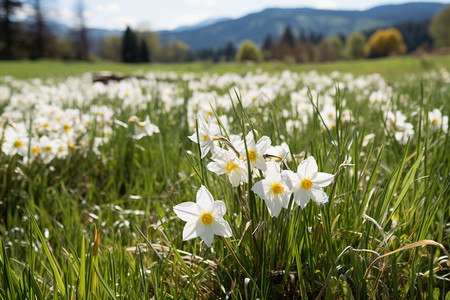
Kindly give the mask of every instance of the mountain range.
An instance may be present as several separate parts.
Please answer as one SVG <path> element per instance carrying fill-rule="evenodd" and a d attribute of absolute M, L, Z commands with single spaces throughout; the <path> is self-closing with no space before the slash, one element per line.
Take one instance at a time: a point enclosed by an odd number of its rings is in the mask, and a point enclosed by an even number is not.
<path fill-rule="evenodd" d="M 194 51 L 207 48 L 223 48 L 229 41 L 236 46 L 246 39 L 251 40 L 261 46 L 268 35 L 276 39 L 280 38 L 286 27 L 290 26 L 293 34 L 298 37 L 301 31 L 306 35 L 313 34 L 325 36 L 336 34 L 348 35 L 353 32 L 373 31 L 380 28 L 384 28 L 407 22 L 417 22 L 429 20 L 447 4 L 434 2 L 413 2 L 397 5 L 382 5 L 364 11 L 332 10 L 326 10 L 307 8 L 268 8 L 262 11 L 249 14 L 243 17 L 235 19 L 227 18 L 209 19 L 193 25 L 179 27 L 172 30 L 157 31 L 161 41 L 167 42 L 181 41 L 186 44 Z M 88 28 L 91 50 L 93 54 L 98 55 L 102 39 L 109 35 L 122 35 L 124 30 L 110 30 L 98 28 Z M 62 23 L 48 22 L 55 36 L 70 36 L 72 29 Z"/>
<path fill-rule="evenodd" d="M 374 29 L 387 27 L 406 22 L 417 22 L 431 19 L 437 13 L 447 4 L 440 3 L 417 2 L 403 4 L 378 6 L 364 11 L 334 10 L 323 10 L 308 8 L 269 8 L 259 12 L 252 13 L 237 19 L 228 19 L 210 20 L 206 23 L 169 31 L 159 31 L 161 38 L 168 42 L 181 41 L 189 46 L 192 51 L 207 48 L 218 48 L 223 47 L 229 42 L 239 45 L 243 40 L 248 39 L 261 46 L 265 38 L 270 35 L 274 38 L 280 38 L 286 27 L 290 26 L 294 35 L 298 36 L 301 31 L 306 34 L 314 33 L 325 36 L 336 34 L 348 35 L 353 32 L 369 31 Z"/>

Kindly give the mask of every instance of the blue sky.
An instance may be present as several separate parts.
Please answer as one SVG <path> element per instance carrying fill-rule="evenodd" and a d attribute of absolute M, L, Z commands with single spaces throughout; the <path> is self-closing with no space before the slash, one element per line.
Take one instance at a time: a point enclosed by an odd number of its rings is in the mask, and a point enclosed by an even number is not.
<path fill-rule="evenodd" d="M 375 6 L 387 4 L 396 4 L 408 2 L 440 2 L 423 0 L 417 1 L 393 0 L 389 1 L 377 0 L 354 1 L 346 0 L 305 0 L 301 1 L 289 0 L 90 0 L 84 0 L 85 9 L 84 13 L 88 27 L 123 30 L 128 24 L 134 28 L 158 30 L 171 29 L 184 25 L 191 25 L 207 19 L 225 17 L 237 18 L 252 12 L 260 11 L 268 7 L 306 7 L 322 9 L 353 10 L 364 10 Z M 74 15 L 76 0 L 54 0 L 48 2 L 47 12 L 54 18 L 70 26 L 75 22 Z M 31 9 L 25 5 L 21 12 L 19 12 L 19 17 L 23 18 L 31 13 Z"/>

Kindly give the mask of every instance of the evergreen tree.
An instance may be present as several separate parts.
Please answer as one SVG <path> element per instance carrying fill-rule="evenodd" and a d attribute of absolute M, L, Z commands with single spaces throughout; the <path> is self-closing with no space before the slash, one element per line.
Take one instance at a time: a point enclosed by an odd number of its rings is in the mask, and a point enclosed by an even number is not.
<path fill-rule="evenodd" d="M 427 47 L 431 46 L 432 42 L 432 38 L 430 36 L 428 32 L 428 28 L 431 20 L 423 20 L 425 21 L 413 22 L 408 22 L 396 25 L 395 27 L 400 31 L 403 37 L 408 50 L 408 52 L 412 52 L 421 47 Z"/>
<path fill-rule="evenodd" d="M 82 60 L 89 60 L 89 45 L 87 29 L 85 25 L 84 10 L 84 5 L 83 0 L 77 0 L 76 6 L 77 20 L 77 28 L 75 31 L 75 46 L 77 53 L 77 59 Z"/>
<path fill-rule="evenodd" d="M 303 29 L 301 29 L 300 32 L 299 36 L 299 40 L 301 43 L 305 43 L 307 40 L 306 34 L 305 33 Z"/>
<path fill-rule="evenodd" d="M 291 48 L 294 47 L 295 43 L 295 40 L 290 27 L 289 25 L 286 27 L 281 40 L 281 44 L 282 44 Z"/>
<path fill-rule="evenodd" d="M 0 44 L 4 44 L 3 49 L 0 49 L 0 58 L 9 59 L 13 58 L 12 57 L 13 33 L 13 28 L 11 18 L 14 12 L 18 8 L 22 5 L 19 1 L 7 0 L 2 0 L 1 8 L 0 13 L 1 11 L 0 22 Z"/>
<path fill-rule="evenodd" d="M 44 56 L 45 41 L 44 34 L 45 27 L 43 14 L 41 2 L 40 0 L 34 0 L 35 21 L 34 28 L 35 32 L 34 33 L 35 40 L 34 38 L 34 53 L 32 53 L 32 58 L 40 58 Z"/>
<path fill-rule="evenodd" d="M 237 51 L 234 45 L 231 41 L 229 41 L 226 46 L 224 50 L 224 54 L 226 61 L 230 61 L 234 60 L 235 54 L 236 56 L 236 51 Z"/>
<path fill-rule="evenodd" d="M 130 28 L 128 25 L 127 27 L 123 37 L 122 48 L 122 61 L 128 63 L 138 62 L 138 49 L 137 38 L 135 34 Z"/>
<path fill-rule="evenodd" d="M 271 35 L 269 33 L 265 38 L 263 44 L 262 50 L 267 51 L 273 50 L 272 49 L 274 45 L 273 39 Z"/>
<path fill-rule="evenodd" d="M 146 63 L 150 62 L 149 53 L 148 49 L 147 44 L 144 40 L 142 40 L 140 45 L 139 52 L 139 62 L 146 62 Z"/>

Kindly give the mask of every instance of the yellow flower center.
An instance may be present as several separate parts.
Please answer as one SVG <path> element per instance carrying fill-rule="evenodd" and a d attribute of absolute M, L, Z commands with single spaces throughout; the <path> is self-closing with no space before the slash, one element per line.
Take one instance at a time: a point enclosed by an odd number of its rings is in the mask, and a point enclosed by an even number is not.
<path fill-rule="evenodd" d="M 303 179 L 301 183 L 301 187 L 306 190 L 308 190 L 312 188 L 313 184 L 313 183 L 310 179 L 304 178 L 306 179 Z"/>
<path fill-rule="evenodd" d="M 228 172 L 226 173 L 230 173 L 233 169 L 237 167 L 237 165 L 235 163 L 231 162 L 230 161 L 224 169 Z"/>
<path fill-rule="evenodd" d="M 284 191 L 284 187 L 279 183 L 274 183 L 271 187 L 272 193 L 274 194 L 278 194 L 276 195 L 283 193 Z"/>
<path fill-rule="evenodd" d="M 145 128 L 147 124 L 143 122 L 136 121 L 136 124 L 141 128 Z"/>
<path fill-rule="evenodd" d="M 330 112 L 328 115 L 329 118 L 332 118 L 333 116 L 332 112 L 331 114 Z"/>
<path fill-rule="evenodd" d="M 434 125 L 438 125 L 438 121 L 435 117 L 432 121 L 432 122 Z"/>
<path fill-rule="evenodd" d="M 64 151 L 66 149 L 62 146 L 60 146 L 59 149 L 60 151 Z"/>
<path fill-rule="evenodd" d="M 47 121 L 45 124 L 44 122 L 44 127 L 49 127 L 50 125 Z"/>
<path fill-rule="evenodd" d="M 257 157 L 257 155 L 255 151 L 248 151 L 249 160 L 252 162 L 255 162 Z"/>
<path fill-rule="evenodd" d="M 254 95 L 252 98 L 253 101 L 256 101 L 257 99 L 256 95 L 255 97 Z"/>
<path fill-rule="evenodd" d="M 208 139 L 208 135 L 204 134 L 203 139 L 203 141 L 206 141 Z"/>
<path fill-rule="evenodd" d="M 201 217 L 201 220 L 204 225 L 211 225 L 212 221 L 213 223 L 214 217 L 210 214 L 212 213 L 207 212 L 205 213 L 203 213 Z"/>
<path fill-rule="evenodd" d="M 71 126 L 67 124 L 64 125 L 64 129 L 67 133 L 70 129 L 71 131 Z"/>
<path fill-rule="evenodd" d="M 34 154 L 39 154 L 40 152 L 40 148 L 38 147 L 34 147 L 33 146 L 32 151 Z"/>
<path fill-rule="evenodd" d="M 13 146 L 16 148 L 21 148 L 23 145 L 22 141 L 18 140 L 14 142 Z"/>
<path fill-rule="evenodd" d="M 46 146 L 45 149 L 47 152 L 51 151 L 52 150 L 51 146 Z"/>

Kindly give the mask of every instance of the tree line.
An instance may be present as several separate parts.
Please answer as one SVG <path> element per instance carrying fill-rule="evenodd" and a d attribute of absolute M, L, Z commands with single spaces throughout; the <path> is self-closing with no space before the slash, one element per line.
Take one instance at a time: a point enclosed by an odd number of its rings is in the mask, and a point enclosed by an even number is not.
<path fill-rule="evenodd" d="M 86 28 L 83 14 L 84 8 L 83 0 L 77 0 L 74 10 L 76 14 L 75 23 L 68 37 L 58 37 L 54 35 L 47 19 L 49 1 L 41 0 L 31 0 L 27 1 L 11 0 L 1 0 L 0 13 L 0 59 L 36 59 L 41 58 L 72 59 L 85 60 L 89 59 L 89 48 L 88 29 Z M 25 5 L 30 6 L 32 13 L 26 20 L 19 21 L 16 15 Z"/>
<path fill-rule="evenodd" d="M 45 0 L 30 0 L 34 13 L 31 19 L 20 22 L 13 16 L 24 5 L 24 1 L 14 0 L 1 0 L 0 17 L 0 59 L 35 59 L 44 57 L 69 60 L 92 60 L 99 59 L 130 63 L 209 61 L 216 62 L 223 61 L 246 60 L 259 61 L 316 62 L 379 57 L 432 49 L 434 47 L 450 47 L 450 6 L 447 6 L 431 20 L 403 23 L 390 28 L 353 33 L 347 36 L 340 34 L 325 37 L 318 33 L 310 32 L 306 33 L 302 30 L 295 34 L 290 26 L 286 26 L 280 38 L 267 35 L 262 44 L 258 45 L 249 40 L 244 41 L 237 45 L 230 41 L 221 47 L 215 48 L 207 48 L 193 51 L 182 41 L 168 41 L 166 37 L 148 30 L 134 30 L 130 27 L 126 28 L 122 35 L 108 35 L 104 37 L 95 54 L 92 50 L 93 41 L 89 39 L 89 31 L 86 27 L 83 15 L 84 8 L 83 0 L 76 0 L 76 23 L 68 37 L 58 37 L 54 35 L 46 19 Z"/>

